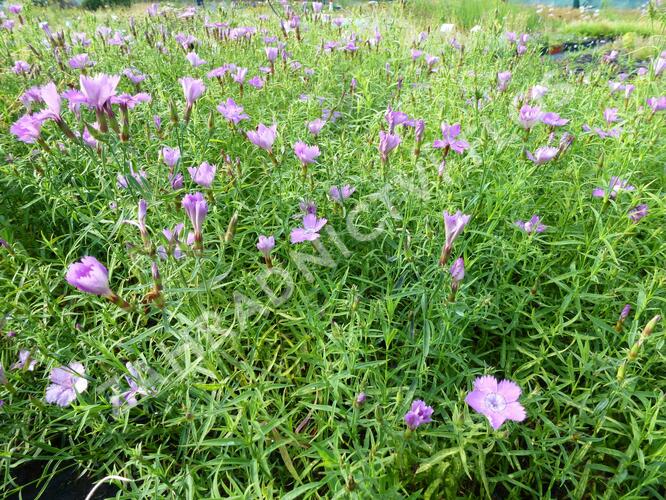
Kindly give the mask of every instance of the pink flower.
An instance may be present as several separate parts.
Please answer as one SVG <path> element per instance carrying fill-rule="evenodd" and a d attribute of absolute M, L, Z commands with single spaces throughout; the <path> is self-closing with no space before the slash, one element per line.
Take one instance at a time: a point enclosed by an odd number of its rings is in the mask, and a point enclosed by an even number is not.
<path fill-rule="evenodd" d="M 396 126 L 403 124 L 409 121 L 409 117 L 406 113 L 394 110 L 389 107 L 386 112 L 384 116 L 389 126 L 389 133 L 393 134 Z"/>
<path fill-rule="evenodd" d="M 238 67 L 232 75 L 233 80 L 241 86 L 244 82 L 248 71 L 247 68 L 242 67 Z"/>
<path fill-rule="evenodd" d="M 132 96 L 132 95 L 125 93 L 111 98 L 110 102 L 114 104 L 118 104 L 122 109 L 132 109 L 136 106 L 141 103 L 149 103 L 152 99 L 149 93 L 141 92 Z"/>
<path fill-rule="evenodd" d="M 93 137 L 88 128 L 89 127 L 85 127 L 83 131 L 82 138 L 85 143 L 90 147 L 93 148 L 97 148 L 98 144 L 98 141 Z M 97 129 L 98 124 L 95 122 L 92 126 Z"/>
<path fill-rule="evenodd" d="M 149 238 L 148 229 L 146 225 L 146 220 L 147 210 L 148 206 L 146 200 L 140 199 L 138 203 L 138 207 L 137 220 L 124 220 L 123 222 L 134 226 L 138 228 L 140 232 L 143 241 L 148 249 L 150 248 L 150 242 Z"/>
<path fill-rule="evenodd" d="M 182 206 L 190 219 L 194 230 L 195 237 L 200 241 L 200 237 L 202 233 L 202 229 L 204 221 L 208 212 L 208 206 L 203 194 L 199 192 L 195 192 L 194 194 L 189 194 L 185 195 L 182 201 Z"/>
<path fill-rule="evenodd" d="M 128 68 L 123 71 L 123 75 L 125 75 L 130 81 L 136 85 L 137 85 L 142 82 L 146 79 L 146 75 L 142 74 L 142 73 L 131 68 Z"/>
<path fill-rule="evenodd" d="M 167 248 L 161 245 L 157 249 L 157 254 L 161 259 L 166 260 L 168 255 L 172 255 L 176 260 L 185 256 L 180 248 L 179 236 L 184 227 L 185 224 L 179 223 L 171 230 L 167 228 L 163 229 L 162 233 L 167 241 Z"/>
<path fill-rule="evenodd" d="M 275 240 L 274 236 L 268 236 L 260 235 L 258 238 L 258 242 L 256 246 L 259 251 L 266 257 L 268 257 L 271 251 L 275 245 Z"/>
<path fill-rule="evenodd" d="M 249 119 L 249 116 L 244 112 L 244 108 L 236 103 L 232 98 L 228 98 L 225 102 L 220 103 L 217 107 L 217 109 L 223 116 L 226 119 L 234 124 L 238 124 L 241 120 Z"/>
<path fill-rule="evenodd" d="M 127 362 L 126 365 L 127 370 L 131 376 L 124 376 L 129 386 L 129 389 L 119 395 L 115 395 L 110 398 L 110 402 L 116 411 L 125 405 L 130 409 L 138 404 L 137 395 L 146 396 L 150 394 L 149 388 L 139 385 L 140 379 L 139 373 L 134 367 L 131 362 Z"/>
<path fill-rule="evenodd" d="M 604 62 L 609 63 L 616 61 L 619 54 L 618 50 L 613 50 L 609 53 L 605 54 L 602 58 Z"/>
<path fill-rule="evenodd" d="M 426 122 L 422 119 L 414 119 L 414 139 L 418 146 L 421 144 L 424 138 L 425 128 Z"/>
<path fill-rule="evenodd" d="M 542 123 L 552 127 L 557 127 L 565 125 L 570 121 L 563 118 L 558 114 L 554 112 L 548 112 L 542 114 L 541 119 Z"/>
<path fill-rule="evenodd" d="M 542 224 L 539 216 L 533 215 L 529 221 L 518 220 L 514 224 L 525 232 L 529 234 L 534 233 L 539 233 L 544 232 L 548 227 Z"/>
<path fill-rule="evenodd" d="M 211 187 L 216 171 L 216 167 L 204 161 L 199 167 L 189 167 L 188 170 L 193 181 L 197 184 L 207 188 Z"/>
<path fill-rule="evenodd" d="M 82 74 L 79 79 L 81 88 L 81 92 L 85 98 L 88 106 L 97 110 L 104 110 L 110 106 L 110 99 L 116 95 L 116 88 L 120 80 L 120 76 L 111 76 L 104 74 L 100 74 L 93 77 L 88 77 Z"/>
<path fill-rule="evenodd" d="M 163 160 L 165 164 L 172 168 L 177 164 L 181 156 L 179 148 L 163 147 L 161 151 L 161 155 Z"/>
<path fill-rule="evenodd" d="M 387 133 L 383 131 L 380 131 L 380 140 L 378 148 L 379 150 L 382 163 L 386 163 L 388 161 L 388 157 L 389 153 L 395 149 L 401 143 L 401 139 L 399 135 Z"/>
<path fill-rule="evenodd" d="M 208 78 L 223 78 L 225 75 L 236 67 L 234 64 L 225 64 L 222 66 L 214 69 L 210 71 L 207 75 Z"/>
<path fill-rule="evenodd" d="M 347 199 L 354 193 L 356 188 L 348 184 L 341 187 L 336 186 L 332 186 L 329 191 L 329 195 L 332 200 L 338 203 L 342 203 L 343 200 Z"/>
<path fill-rule="evenodd" d="M 85 392 L 88 386 L 88 382 L 85 377 L 85 368 L 80 362 L 73 362 L 66 366 L 55 368 L 51 371 L 50 376 L 51 385 L 46 388 L 46 402 L 56 404 L 62 407 L 67 406 L 76 400 L 78 394 Z"/>
<path fill-rule="evenodd" d="M 425 58 L 426 63 L 430 72 L 434 72 L 434 66 L 439 62 L 440 58 L 436 56 L 427 54 Z"/>
<path fill-rule="evenodd" d="M 529 98 L 532 100 L 537 100 L 544 96 L 548 91 L 549 90 L 547 87 L 540 85 L 536 85 L 530 89 L 528 93 Z"/>
<path fill-rule="evenodd" d="M 117 186 L 120 188 L 127 189 L 129 186 L 130 178 L 140 186 L 143 187 L 145 186 L 145 181 L 147 180 L 147 176 L 146 171 L 140 170 L 136 173 L 130 164 L 130 176 L 124 176 L 120 174 L 117 175 Z"/>
<path fill-rule="evenodd" d="M 620 82 L 609 81 L 609 87 L 611 94 L 615 94 L 615 93 L 624 89 L 624 85 Z"/>
<path fill-rule="evenodd" d="M 316 158 L 320 155 L 320 151 L 318 146 L 310 146 L 300 141 L 294 144 L 294 152 L 295 154 L 304 166 L 315 162 Z"/>
<path fill-rule="evenodd" d="M 660 111 L 666 110 L 666 96 L 661 96 L 659 97 L 654 97 L 648 98 L 646 102 L 651 109 L 653 113 Z"/>
<path fill-rule="evenodd" d="M 260 77 L 259 76 L 255 76 L 248 80 L 248 84 L 253 87 L 257 89 L 259 89 L 263 88 L 265 84 L 264 80 Z"/>
<path fill-rule="evenodd" d="M 70 111 L 76 115 L 79 119 L 81 118 L 80 111 L 80 106 L 86 104 L 87 100 L 86 96 L 78 90 L 74 89 L 69 89 L 62 92 L 61 97 L 68 100 L 68 107 Z"/>
<path fill-rule="evenodd" d="M 471 215 L 464 214 L 460 211 L 458 211 L 454 214 L 449 214 L 448 211 L 444 211 L 443 215 L 445 227 L 445 243 L 443 245 L 439 263 L 443 266 L 448 259 L 455 239 L 461 234 L 471 217 Z"/>
<path fill-rule="evenodd" d="M 95 63 L 89 59 L 89 56 L 84 53 L 82 54 L 78 54 L 69 59 L 68 63 L 71 68 L 76 69 L 82 69 L 87 67 L 94 66 Z"/>
<path fill-rule="evenodd" d="M 191 52 L 187 53 L 186 58 L 193 67 L 198 67 L 202 65 L 206 64 L 206 61 L 199 57 L 197 53 L 193 51 Z"/>
<path fill-rule="evenodd" d="M 594 197 L 599 198 L 604 198 L 608 194 L 609 199 L 615 199 L 620 191 L 634 191 L 635 187 L 629 184 L 628 181 L 621 179 L 616 176 L 612 176 L 610 181 L 608 190 L 601 188 L 595 188 L 592 193 Z"/>
<path fill-rule="evenodd" d="M 274 47 L 265 47 L 265 51 L 267 58 L 271 63 L 275 61 L 277 59 L 278 53 L 278 48 Z"/>
<path fill-rule="evenodd" d="M 499 72 L 497 75 L 497 80 L 498 84 L 497 89 L 500 92 L 504 92 L 507 88 L 510 81 L 512 77 L 512 74 L 509 70 L 504 72 Z"/>
<path fill-rule="evenodd" d="M 620 127 L 615 127 L 611 128 L 607 131 L 604 130 L 598 127 L 594 127 L 594 129 L 590 128 L 586 123 L 582 127 L 583 131 L 588 132 L 593 132 L 597 134 L 601 139 L 610 137 L 617 138 L 619 137 L 622 130 Z"/>
<path fill-rule="evenodd" d="M 31 68 L 29 64 L 26 62 L 22 60 L 16 60 L 12 69 L 12 71 L 16 74 L 25 74 L 29 72 Z"/>
<path fill-rule="evenodd" d="M 41 129 L 44 119 L 35 115 L 25 114 L 14 123 L 10 128 L 10 132 L 17 137 L 19 141 L 29 144 L 35 143 L 40 137 Z"/>
<path fill-rule="evenodd" d="M 648 215 L 648 204 L 640 204 L 629 210 L 628 216 L 632 222 L 637 223 L 643 218 Z"/>
<path fill-rule="evenodd" d="M 71 285 L 84 292 L 95 295 L 102 296 L 110 296 L 113 294 L 108 283 L 108 271 L 105 266 L 98 261 L 95 257 L 89 256 L 85 256 L 81 260 L 70 265 L 66 274 L 66 281 Z"/>
<path fill-rule="evenodd" d="M 422 424 L 433 422 L 431 417 L 434 411 L 432 407 L 426 405 L 424 401 L 420 400 L 415 400 L 412 404 L 410 410 L 405 414 L 404 419 L 410 430 L 414 430 Z"/>
<path fill-rule="evenodd" d="M 521 391 L 520 387 L 514 382 L 507 380 L 502 380 L 499 384 L 495 377 L 489 376 L 484 376 L 476 379 L 474 383 L 474 390 L 469 393 L 464 401 L 476 411 L 486 416 L 491 425 L 495 430 L 499 429 L 506 420 L 512 420 L 517 422 L 521 422 L 527 417 L 524 408 L 518 401 Z"/>
<path fill-rule="evenodd" d="M 533 162 L 537 165 L 541 165 L 546 163 L 550 161 L 556 157 L 559 151 L 559 148 L 549 146 L 545 146 L 537 149 L 533 155 L 530 151 L 526 151 L 526 156 Z"/>
<path fill-rule="evenodd" d="M 443 138 L 440 140 L 435 140 L 433 144 L 433 148 L 440 149 L 450 149 L 460 154 L 470 147 L 469 143 L 466 141 L 456 139 L 461 132 L 461 127 L 459 123 L 451 125 L 442 122 L 441 129 Z"/>
<path fill-rule="evenodd" d="M 320 133 L 323 127 L 325 126 L 326 122 L 320 118 L 317 118 L 307 124 L 309 132 L 313 135 L 316 136 Z"/>
<path fill-rule="evenodd" d="M 205 85 L 201 80 L 190 77 L 184 77 L 179 79 L 188 107 L 192 107 L 194 103 L 203 93 L 206 89 Z"/>
<path fill-rule="evenodd" d="M 184 179 L 182 173 L 171 173 L 169 176 L 169 181 L 171 186 L 173 190 L 178 190 L 182 188 Z"/>
<path fill-rule="evenodd" d="M 41 87 L 37 86 L 33 86 L 24 91 L 24 92 L 19 98 L 22 103 L 28 111 L 30 111 L 32 103 L 37 102 L 41 102 Z"/>
<path fill-rule="evenodd" d="M 464 260 L 461 256 L 460 258 L 456 259 L 452 265 L 450 269 L 450 273 L 454 282 L 459 282 L 463 280 L 465 273 Z"/>
<path fill-rule="evenodd" d="M 73 44 L 77 44 L 78 45 L 87 47 L 88 46 L 92 43 L 85 32 L 75 32 L 71 34 L 71 39 Z"/>
<path fill-rule="evenodd" d="M 177 42 L 185 49 L 189 49 L 193 48 L 195 44 L 199 43 L 197 39 L 192 35 L 187 35 L 183 33 L 177 33 L 174 37 Z"/>
<path fill-rule="evenodd" d="M 277 135 L 277 124 L 273 124 L 272 126 L 268 127 L 260 123 L 255 130 L 246 132 L 248 139 L 257 146 L 269 152 L 272 152 L 272 147 Z"/>
<path fill-rule="evenodd" d="M 19 360 L 11 366 L 11 369 L 16 370 L 16 369 L 21 370 L 34 371 L 37 361 L 31 358 L 31 351 L 23 349 L 19 353 Z"/>
<path fill-rule="evenodd" d="M 539 107 L 532 107 L 526 104 L 521 107 L 519 114 L 519 123 L 524 129 L 529 130 L 541 121 L 542 113 Z"/>
<path fill-rule="evenodd" d="M 618 121 L 618 109 L 616 108 L 606 108 L 603 113 L 604 118 L 606 121 L 609 126 L 610 124 Z"/>
<path fill-rule="evenodd" d="M 653 64 L 653 67 L 655 76 L 659 76 L 662 72 L 663 73 L 666 68 L 666 51 L 662 51 L 664 52 L 661 52 L 660 56 L 656 58 Z"/>
<path fill-rule="evenodd" d="M 295 228 L 292 231 L 290 235 L 291 243 L 294 244 L 301 243 L 305 241 L 314 241 L 320 238 L 319 232 L 327 222 L 326 218 L 317 219 L 316 214 L 312 213 L 308 213 L 303 216 L 303 227 Z"/>

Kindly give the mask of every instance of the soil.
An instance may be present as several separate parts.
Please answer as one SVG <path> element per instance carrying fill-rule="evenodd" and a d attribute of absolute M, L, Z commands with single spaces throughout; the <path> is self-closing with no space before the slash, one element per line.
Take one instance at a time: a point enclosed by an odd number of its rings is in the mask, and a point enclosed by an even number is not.
<path fill-rule="evenodd" d="M 12 470 L 12 475 L 16 484 L 21 487 L 20 494 L 10 485 L 3 485 L 0 491 L 0 497 L 11 500 L 17 499 L 28 500 L 38 499 L 49 500 L 83 500 L 93 488 L 96 479 L 88 476 L 79 477 L 73 464 L 67 465 L 61 464 L 60 469 L 52 477 L 48 484 L 44 488 L 44 482 L 38 482 L 44 471 L 46 462 L 34 461 L 22 465 Z M 110 484 L 102 484 L 91 499 L 98 500 L 114 498 L 118 488 Z"/>

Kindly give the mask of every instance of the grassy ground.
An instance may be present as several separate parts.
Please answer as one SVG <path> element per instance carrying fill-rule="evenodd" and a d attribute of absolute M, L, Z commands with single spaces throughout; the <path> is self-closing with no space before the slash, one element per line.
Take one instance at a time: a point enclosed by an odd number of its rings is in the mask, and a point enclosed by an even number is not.
<path fill-rule="evenodd" d="M 302 43 L 290 32 L 286 50 L 302 69 L 277 61 L 275 74 L 261 90 L 206 78 L 206 72 L 227 62 L 249 68 L 248 79 L 265 67 L 264 36 L 283 37 L 271 9 L 222 8 L 184 20 L 170 12 L 152 19 L 135 7 L 136 36 L 123 48 L 106 43 L 94 32 L 101 24 L 130 33 L 127 14 L 42 11 L 26 6 L 13 32 L 1 31 L 0 124 L 5 132 L 25 112 L 18 98 L 29 87 L 53 81 L 60 91 L 79 87 L 79 71 L 66 66 L 72 54 L 86 52 L 96 64 L 88 73 L 119 74 L 131 66 L 149 76 L 140 86 L 153 100 L 130 111 L 130 139 L 124 143 L 112 132 L 102 136 L 98 150 L 66 138 L 52 120 L 41 128 L 44 145 L 21 143 L 10 133 L 0 135 L 0 236 L 8 245 L 0 248 L 1 359 L 8 381 L 0 386 L 2 494 L 16 494 L 15 469 L 24 463 L 72 464 L 98 477 L 120 476 L 118 498 L 451 498 L 455 497 L 662 498 L 666 446 L 664 329 L 660 322 L 648 338 L 640 333 L 651 318 L 665 312 L 666 297 L 664 112 L 650 114 L 645 99 L 665 94 L 664 75 L 629 76 L 636 89 L 629 99 L 609 94 L 608 81 L 617 77 L 614 64 L 592 64 L 584 75 L 570 74 L 540 54 L 539 33 L 533 33 L 522 58 L 502 33 L 540 27 L 537 14 L 500 3 L 476 17 L 476 2 L 460 2 L 457 26 L 481 30 L 440 34 L 439 23 L 451 20 L 447 7 L 425 23 L 423 4 L 354 7 L 339 14 L 350 21 L 341 28 L 303 15 Z M 192 191 L 204 191 L 209 201 L 202 254 L 163 261 L 143 249 L 138 229 L 121 221 L 136 219 L 138 199 L 146 199 L 149 244 L 166 244 L 160 232 L 180 222 L 191 228 L 179 200 Z M 535 103 L 566 118 L 575 142 L 559 159 L 537 166 L 524 155 L 549 142 L 549 130 L 541 123 L 527 136 L 518 123 L 515 98 L 539 84 L 550 90 Z M 495 429 L 463 401 L 477 377 L 488 374 L 518 382 L 528 418 Z M 68 265 L 85 255 L 94 255 L 109 268 L 111 287 L 136 307 L 132 313 L 70 287 L 63 279 Z M 403 142 L 382 166 L 377 149 L 387 106 L 427 122 L 420 157 L 415 158 L 413 132 L 398 126 Z M 84 364 L 88 388 L 64 408 L 44 401 L 50 370 L 76 360 Z M 303 200 L 316 201 L 318 216 L 329 219 L 317 246 L 288 242 Z M 463 155 L 449 154 L 443 176 L 437 174 L 443 152 L 432 147 L 442 122 L 459 123 L 470 148 Z M 444 236 L 443 209 L 472 215 L 445 268 L 437 264 Z M 115 413 L 110 398 L 127 389 L 128 360 L 141 370 L 141 383 L 151 390 L 134 406 Z M 93 41 L 88 48 L 50 49 L 38 21 L 49 19 L 52 31 L 86 32 Z M 276 164 L 241 133 L 260 123 L 277 123 Z M 216 40 L 204 26 L 204 18 L 260 30 L 248 41 Z M 183 123 L 184 100 L 179 77 L 201 77 L 208 88 L 194 106 L 190 124 Z M 163 146 L 180 147 L 184 188 L 172 191 L 160 152 Z M 409 433 L 403 418 L 415 398 L 434 407 L 432 421 Z M 299 140 L 318 145 L 322 152 L 305 179 L 291 145 Z M 583 125 L 602 126 L 605 107 L 619 108 L 619 138 L 583 133 Z M 210 191 L 195 185 L 185 169 L 206 161 L 219 167 Z M 189 32 L 200 41 L 194 50 L 209 63 L 193 69 L 173 35 Z M 251 118 L 231 128 L 215 108 L 232 96 Z M 591 197 L 594 187 L 607 187 L 613 175 L 636 186 L 612 199 Z M 255 245 L 259 234 L 275 235 L 274 271 L 268 271 Z M 151 263 L 159 265 L 165 307 L 140 302 L 152 290 Z M 433 74 L 409 58 L 414 45 L 442 58 Z M 324 108 L 342 114 L 314 139 L 305 124 L 325 113 Z M 463 256 L 467 273 L 453 302 L 449 264 Z M 344 44 L 357 33 L 357 54 L 321 51 L 323 41 L 337 40 Z M 548 227 L 542 234 L 527 235 L 513 224 L 537 214 Z M 349 183 L 357 189 L 342 207 L 328 199 L 329 187 Z M 147 181 L 119 188 L 116 177 L 131 171 L 146 171 Z M 30 350 L 35 370 L 10 369 L 21 351 Z M 496 73 L 509 70 L 514 74 L 506 92 L 497 92 Z M 648 204 L 648 216 L 634 224 L 627 212 L 637 204 Z M 18 58 L 31 64 L 29 76 L 10 71 Z M 76 131 L 81 125 L 63 103 L 63 118 Z M 633 307 L 622 328 L 614 327 L 626 303 Z M 378 27 L 383 37 L 377 48 L 367 44 Z M 125 76 L 118 92 L 136 92 Z M 83 107 L 82 118 L 90 125 L 95 115 Z M 418 43 L 419 32 L 430 27 L 430 36 Z M 154 114 L 162 117 L 161 131 L 153 125 Z M 364 404 L 354 404 L 361 391 L 368 396 Z M 448 43 L 454 35 L 463 51 Z M 171 124 L 170 108 L 181 117 Z"/>

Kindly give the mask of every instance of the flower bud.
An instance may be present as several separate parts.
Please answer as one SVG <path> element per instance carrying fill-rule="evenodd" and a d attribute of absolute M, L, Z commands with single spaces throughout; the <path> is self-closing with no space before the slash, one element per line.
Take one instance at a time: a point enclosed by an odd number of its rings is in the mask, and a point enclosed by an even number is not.
<path fill-rule="evenodd" d="M 238 213 L 234 212 L 229 222 L 228 227 L 226 231 L 224 240 L 226 244 L 232 241 L 235 234 L 236 227 L 238 219 Z"/>

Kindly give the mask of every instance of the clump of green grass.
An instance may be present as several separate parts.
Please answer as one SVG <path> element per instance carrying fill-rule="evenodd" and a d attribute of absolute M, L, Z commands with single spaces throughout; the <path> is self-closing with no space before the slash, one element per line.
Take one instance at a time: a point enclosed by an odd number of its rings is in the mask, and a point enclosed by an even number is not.
<path fill-rule="evenodd" d="M 663 27 L 642 21 L 624 21 L 598 20 L 596 21 L 577 21 L 565 24 L 560 29 L 562 33 L 584 36 L 601 37 L 618 37 L 630 33 L 634 33 L 646 37 L 664 34 Z"/>
<path fill-rule="evenodd" d="M 438 28 L 441 23 L 453 23 L 464 29 L 468 29 L 485 21 L 491 22 L 496 20 L 508 27 L 519 26 L 514 29 L 536 29 L 540 21 L 532 9 L 526 9 L 497 0 L 456 0 L 444 3 L 431 0 L 417 0 L 407 3 L 406 12 L 420 23 L 432 23 L 434 28 Z"/>

